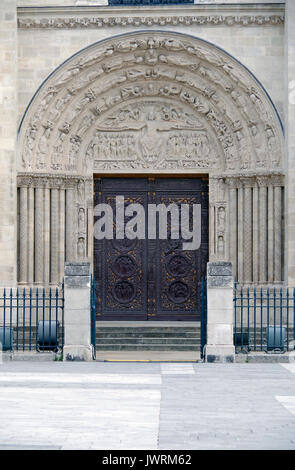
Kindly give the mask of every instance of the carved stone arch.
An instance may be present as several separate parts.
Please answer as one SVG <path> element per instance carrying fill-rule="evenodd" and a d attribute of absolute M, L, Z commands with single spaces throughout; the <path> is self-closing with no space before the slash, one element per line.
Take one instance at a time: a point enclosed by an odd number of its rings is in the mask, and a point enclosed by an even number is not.
<path fill-rule="evenodd" d="M 140 135 L 144 132 L 165 147 L 167 157 L 166 162 L 161 161 L 161 168 L 166 167 L 184 171 L 200 169 L 212 173 L 282 169 L 282 129 L 276 110 L 264 89 L 247 69 L 223 50 L 203 40 L 179 33 L 141 31 L 111 38 L 94 44 L 76 54 L 52 73 L 34 97 L 23 119 L 19 135 L 20 147 L 18 170 L 75 174 L 96 171 L 110 170 L 157 171 L 157 155 L 149 159 L 138 144 Z M 182 152 L 181 158 L 173 150 L 173 144 L 177 149 L 177 137 L 185 148 L 191 148 L 195 151 Z M 125 148 L 128 154 L 128 138 L 137 151 L 130 160 L 123 158 Z M 116 141 L 123 143 L 116 152 Z M 149 112 L 150 108 L 155 108 L 153 113 Z M 102 150 L 99 145 L 100 137 Z"/>
<path fill-rule="evenodd" d="M 281 258 L 282 243 L 281 212 L 283 197 L 283 131 L 279 116 L 268 94 L 250 71 L 226 52 L 211 43 L 185 34 L 166 31 L 139 31 L 109 38 L 92 45 L 74 55 L 54 71 L 37 91 L 25 113 L 20 126 L 18 163 L 19 185 L 22 189 L 19 200 L 23 210 L 28 210 L 28 216 L 22 214 L 20 226 L 20 252 L 30 246 L 29 256 L 20 255 L 19 279 L 25 283 L 54 283 L 62 278 L 63 261 L 92 257 L 92 174 L 127 173 L 151 173 L 208 174 L 210 203 L 210 259 L 230 259 L 240 282 L 280 282 L 282 273 Z M 258 214 L 268 207 L 269 211 L 274 210 L 269 222 Z M 258 222 L 267 234 L 255 242 Z M 274 255 L 275 259 L 271 269 L 266 268 L 268 261 Z M 52 225 L 53 216 L 58 218 L 58 225 Z M 252 253 L 250 257 L 244 256 L 244 252 Z"/>

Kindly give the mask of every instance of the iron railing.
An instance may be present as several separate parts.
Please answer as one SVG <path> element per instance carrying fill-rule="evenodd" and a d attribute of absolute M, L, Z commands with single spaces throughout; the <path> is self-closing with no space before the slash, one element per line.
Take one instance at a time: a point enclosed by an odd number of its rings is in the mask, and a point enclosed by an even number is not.
<path fill-rule="evenodd" d="M 1 294 L 0 299 L 0 345 L 4 351 L 55 351 L 62 350 L 64 343 L 64 290 L 62 285 L 62 289 L 28 288 L 4 289 Z"/>
<path fill-rule="evenodd" d="M 201 351 L 201 358 L 204 358 L 204 348 L 207 342 L 207 280 L 206 278 L 202 278 L 201 283 L 201 342 L 200 347 Z"/>
<path fill-rule="evenodd" d="M 234 292 L 234 343 L 236 347 L 236 353 L 252 351 L 279 352 L 294 350 L 295 340 L 295 288 L 252 288 L 238 287 L 235 283 Z"/>

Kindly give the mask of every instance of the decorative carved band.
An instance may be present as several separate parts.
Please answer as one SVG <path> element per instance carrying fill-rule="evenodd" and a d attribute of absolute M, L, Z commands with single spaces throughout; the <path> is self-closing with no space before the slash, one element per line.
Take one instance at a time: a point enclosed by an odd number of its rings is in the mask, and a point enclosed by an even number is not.
<path fill-rule="evenodd" d="M 242 175 L 235 175 L 225 179 L 229 189 L 233 189 L 241 187 L 255 187 L 256 185 L 260 187 L 267 187 L 271 186 L 276 187 L 284 187 L 285 183 L 285 176 L 281 174 L 266 174 L 262 175 Z M 214 177 L 209 180 L 218 179 Z"/>
<path fill-rule="evenodd" d="M 97 28 L 118 26 L 122 27 L 131 26 L 143 26 L 147 27 L 156 25 L 161 26 L 176 26 L 174 25 L 190 26 L 194 24 L 201 25 L 211 25 L 216 26 L 221 25 L 234 26 L 232 25 L 247 26 L 251 26 L 279 25 L 284 24 L 284 15 L 245 15 L 235 16 L 213 15 L 207 16 L 203 15 L 193 16 L 157 16 L 151 17 L 141 16 L 136 16 L 98 17 L 80 17 L 48 18 L 44 17 L 40 18 L 18 18 L 18 27 L 24 29 L 31 29 L 35 28 L 44 29 L 71 29 L 75 28 L 90 29 L 97 29 Z"/>
<path fill-rule="evenodd" d="M 92 182 L 92 178 L 86 177 L 80 177 L 67 175 L 57 176 L 48 174 L 33 174 L 35 175 L 18 174 L 17 179 L 17 186 L 20 187 L 46 188 L 51 189 L 61 189 L 74 188 L 78 187 L 82 180 L 84 184 Z"/>

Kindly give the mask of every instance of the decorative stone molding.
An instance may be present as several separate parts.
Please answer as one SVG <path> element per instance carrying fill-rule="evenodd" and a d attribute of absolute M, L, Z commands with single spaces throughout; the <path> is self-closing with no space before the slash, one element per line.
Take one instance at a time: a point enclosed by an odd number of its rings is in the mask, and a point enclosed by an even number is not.
<path fill-rule="evenodd" d="M 84 17 L 62 17 L 56 18 L 48 17 L 36 18 L 22 17 L 18 18 L 18 27 L 22 29 L 73 29 L 77 28 L 86 29 L 95 29 L 99 28 L 120 26 L 121 27 L 134 26 L 138 27 L 143 26 L 148 27 L 157 25 L 160 26 L 173 26 L 180 25 L 184 26 L 199 25 L 205 25 L 216 26 L 221 25 L 232 26 L 236 25 L 243 26 L 251 26 L 280 25 L 284 24 L 284 15 L 240 15 L 236 16 L 226 15 L 194 15 L 178 16 L 174 15 L 172 16 L 124 16 Z"/>
<path fill-rule="evenodd" d="M 78 188 L 82 180 L 84 184 L 88 183 L 92 183 L 92 178 L 72 176 L 68 175 L 58 175 L 58 177 L 53 174 L 33 174 L 31 175 L 19 173 L 17 177 L 17 187 L 28 187 L 39 188 L 46 187 L 50 189 L 55 189 Z"/>
<path fill-rule="evenodd" d="M 243 174 L 274 171 L 282 172 L 283 137 L 278 117 L 268 97 L 249 72 L 240 64 L 221 50 L 201 40 L 182 34 L 167 32 L 155 32 L 151 35 L 145 31 L 112 38 L 92 46 L 73 57 L 54 72 L 37 93 L 24 118 L 20 132 L 20 155 L 18 166 L 20 172 L 56 173 L 90 175 L 94 172 L 105 173 L 110 172 L 175 171 L 188 173 L 198 171 L 213 174 Z"/>

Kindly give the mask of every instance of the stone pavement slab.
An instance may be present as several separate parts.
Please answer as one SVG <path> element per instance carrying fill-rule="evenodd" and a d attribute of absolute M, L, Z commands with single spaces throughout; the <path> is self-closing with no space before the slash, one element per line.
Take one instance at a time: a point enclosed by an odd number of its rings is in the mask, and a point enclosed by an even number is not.
<path fill-rule="evenodd" d="M 279 364 L 229 364 L 105 363 L 11 363 L 0 364 L 0 404 L 1 414 L 0 437 L 0 449 L 153 449 L 175 450 L 196 449 L 295 449 L 295 373 Z"/>

